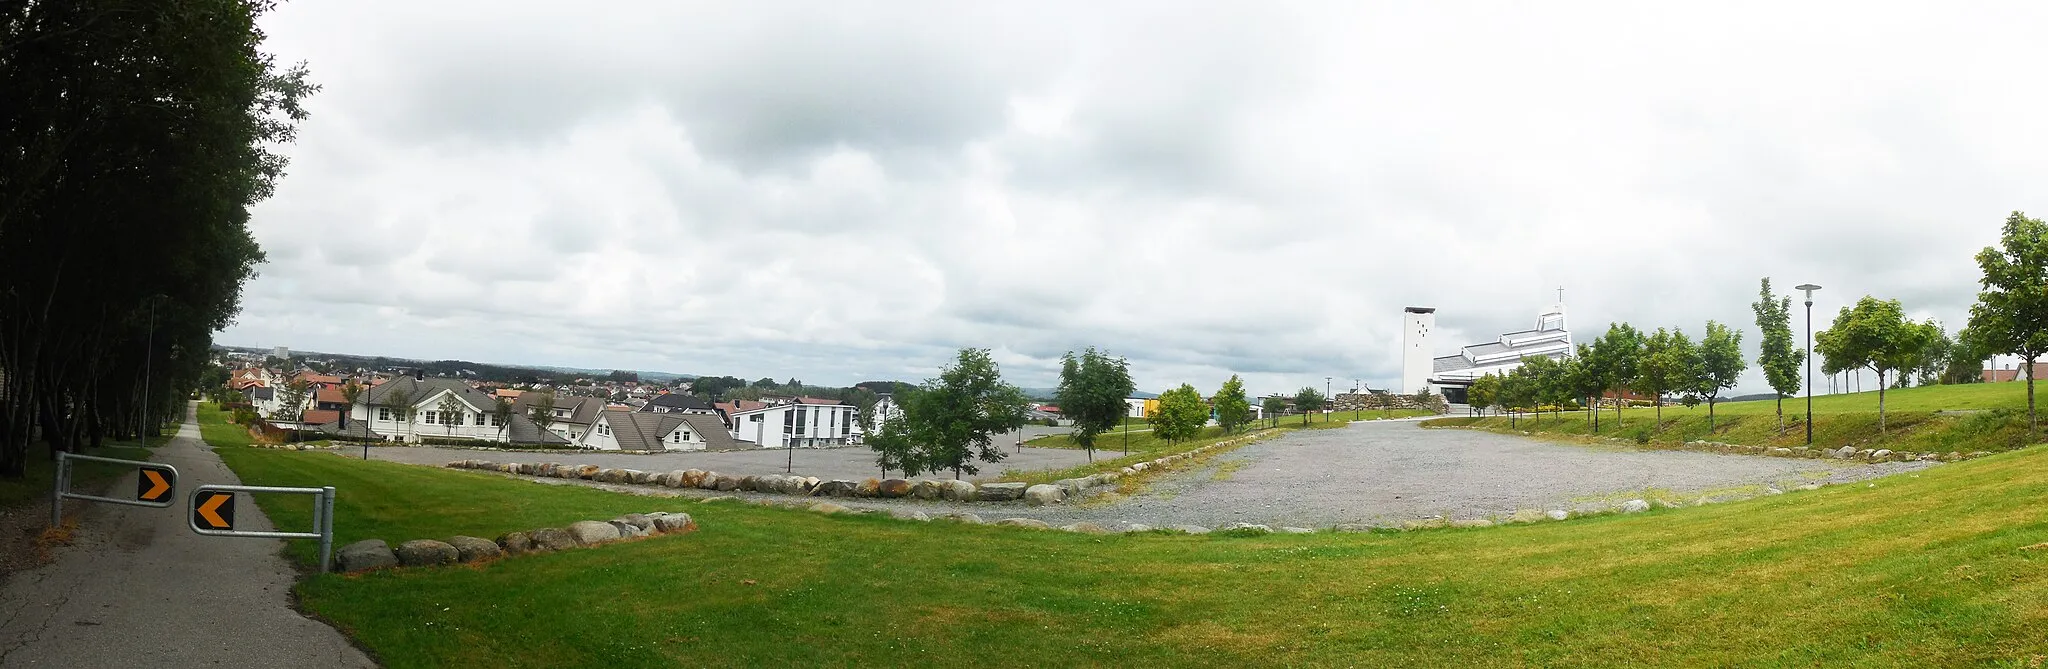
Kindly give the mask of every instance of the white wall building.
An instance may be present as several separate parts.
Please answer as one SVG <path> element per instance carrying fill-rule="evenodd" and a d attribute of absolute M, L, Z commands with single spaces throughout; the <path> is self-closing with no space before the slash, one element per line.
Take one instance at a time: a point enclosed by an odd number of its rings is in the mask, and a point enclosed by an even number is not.
<path fill-rule="evenodd" d="M 1561 300 L 1539 314 L 1532 329 L 1501 334 L 1493 341 L 1463 347 L 1458 354 L 1432 358 L 1428 383 L 1440 388 L 1448 401 L 1462 403 L 1464 391 L 1477 379 L 1488 374 L 1505 375 L 1520 367 L 1525 358 L 1535 356 L 1559 359 L 1571 356 L 1575 346 L 1567 327 L 1565 307 Z"/>
<path fill-rule="evenodd" d="M 854 442 L 856 435 L 855 407 L 832 400 L 802 398 L 791 402 L 750 408 L 734 412 L 730 417 L 733 424 L 732 438 L 756 444 L 763 448 L 803 447 L 808 448 L 846 445 Z"/>
<path fill-rule="evenodd" d="M 1434 307 L 1408 307 L 1404 310 L 1402 394 L 1414 394 L 1428 388 L 1433 371 L 1434 348 L 1430 336 L 1435 324 Z"/>
<path fill-rule="evenodd" d="M 737 446 L 716 415 L 680 411 L 654 412 L 607 410 L 599 415 L 579 443 L 581 447 L 602 450 L 664 451 L 731 450 Z"/>

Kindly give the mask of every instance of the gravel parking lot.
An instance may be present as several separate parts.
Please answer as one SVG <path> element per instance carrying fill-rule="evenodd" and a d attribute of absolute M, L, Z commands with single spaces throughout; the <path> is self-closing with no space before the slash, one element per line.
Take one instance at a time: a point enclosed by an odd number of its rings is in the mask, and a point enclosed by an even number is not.
<path fill-rule="evenodd" d="M 1920 462 L 1868 463 L 1576 445 L 1463 429 L 1425 429 L 1410 421 L 1356 423 L 1343 429 L 1303 431 L 1241 447 L 1210 460 L 1204 467 L 1157 480 L 1142 494 L 1126 499 L 1042 507 L 1014 504 L 955 504 L 931 501 L 834 499 L 849 507 L 937 512 L 966 511 L 986 518 L 1033 517 L 1056 525 L 1086 521 L 1114 528 L 1135 522 L 1158 527 L 1185 524 L 1215 527 L 1237 522 L 1322 528 L 1344 523 L 1390 525 L 1430 516 L 1464 519 L 1506 516 L 1520 509 L 1602 509 L 1646 491 L 1668 491 L 1689 500 L 1704 495 L 1736 497 L 1759 494 L 1766 486 L 1787 490 L 1809 483 L 1845 483 L 1938 465 Z M 782 451 L 645 455 L 578 453 L 533 455 L 427 448 L 386 448 L 373 451 L 373 457 L 437 465 L 448 460 L 555 461 L 662 470 L 693 467 L 742 474 L 780 472 Z M 865 479 L 878 474 L 866 449 L 798 450 L 799 471 L 823 478 Z M 1029 469 L 1073 466 L 1086 458 L 1078 451 L 1028 448 L 995 468 Z M 630 492 L 674 495 L 669 489 L 589 484 Z M 765 499 L 792 501 L 788 496 L 761 495 Z"/>
<path fill-rule="evenodd" d="M 794 459 L 794 473 L 824 479 L 862 480 L 881 477 L 881 471 L 874 465 L 875 453 L 866 447 L 796 449 L 793 455 L 781 449 L 762 449 L 739 451 L 644 454 L 592 451 L 522 452 L 501 452 L 432 447 L 381 447 L 371 449 L 371 459 L 440 466 L 448 461 L 473 459 L 500 462 L 590 464 L 606 467 L 659 471 L 693 468 L 742 475 L 784 473 L 786 458 Z M 970 479 L 993 478 L 1006 470 L 1031 471 L 1072 467 L 1087 462 L 1087 455 L 1080 450 L 1024 447 L 1019 453 L 1013 438 L 994 441 L 1008 454 L 1000 464 L 981 463 L 981 476 L 966 477 Z M 337 451 L 344 455 L 360 455 L 360 448 L 342 448 Z"/>

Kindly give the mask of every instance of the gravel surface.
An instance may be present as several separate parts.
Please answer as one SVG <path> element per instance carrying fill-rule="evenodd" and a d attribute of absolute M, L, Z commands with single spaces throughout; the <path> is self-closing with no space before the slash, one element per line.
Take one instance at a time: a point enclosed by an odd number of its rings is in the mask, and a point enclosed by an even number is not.
<path fill-rule="evenodd" d="M 1470 519 L 1504 517 L 1522 509 L 1602 510 L 1657 490 L 1689 501 L 1706 495 L 1724 499 L 1761 495 L 1766 486 L 1788 491 L 1809 483 L 1839 484 L 1935 466 L 1925 462 L 1864 463 L 1567 444 L 1473 430 L 1421 428 L 1413 421 L 1355 423 L 1343 429 L 1294 432 L 1218 455 L 1202 467 L 1158 479 L 1136 497 L 1043 507 L 1011 503 L 960 504 L 912 500 L 831 499 L 848 507 L 937 514 L 964 510 L 989 520 L 1011 517 L 1035 518 L 1056 525 L 1087 521 L 1113 528 L 1135 523 L 1159 527 L 1187 524 L 1213 528 L 1237 522 L 1320 528 L 1351 522 L 1384 526 L 1431 517 Z M 589 485 L 625 492 L 688 497 L 723 495 L 789 503 L 805 501 L 787 496 L 687 491 L 550 479 L 544 482 Z M 466 453 L 439 460 L 479 457 L 473 452 Z"/>
<path fill-rule="evenodd" d="M 370 459 L 439 466 L 454 460 L 484 460 L 495 462 L 590 464 L 602 467 L 662 471 L 693 468 L 741 475 L 784 474 L 786 459 L 794 459 L 794 474 L 830 479 L 862 480 L 880 477 L 881 471 L 874 466 L 875 452 L 865 447 L 798 449 L 792 454 L 782 449 L 761 449 L 740 451 L 639 454 L 597 451 L 507 452 L 431 447 L 390 447 L 371 448 Z M 980 463 L 981 475 L 965 477 L 971 480 L 994 478 L 1006 470 L 1030 471 L 1067 468 L 1086 463 L 1087 453 L 1079 450 L 1024 447 L 1021 453 L 1009 442 L 998 440 L 994 443 L 1004 446 L 1005 459 L 997 464 Z M 360 447 L 343 447 L 334 452 L 345 456 L 360 457 Z"/>

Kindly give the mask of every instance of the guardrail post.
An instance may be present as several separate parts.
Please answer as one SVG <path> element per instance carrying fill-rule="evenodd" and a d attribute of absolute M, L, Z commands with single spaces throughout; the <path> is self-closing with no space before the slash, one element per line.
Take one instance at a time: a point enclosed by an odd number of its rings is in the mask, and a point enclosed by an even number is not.
<path fill-rule="evenodd" d="M 61 527 L 63 492 L 66 488 L 65 481 L 65 470 L 67 466 L 66 452 L 60 451 L 56 454 L 56 461 L 51 494 L 51 528 Z"/>
<path fill-rule="evenodd" d="M 322 573 L 330 572 L 332 563 L 333 523 L 335 491 L 334 486 L 324 486 L 322 494 L 317 502 L 323 510 L 319 515 L 319 530 L 322 534 L 320 550 L 321 557 L 320 568 Z"/>

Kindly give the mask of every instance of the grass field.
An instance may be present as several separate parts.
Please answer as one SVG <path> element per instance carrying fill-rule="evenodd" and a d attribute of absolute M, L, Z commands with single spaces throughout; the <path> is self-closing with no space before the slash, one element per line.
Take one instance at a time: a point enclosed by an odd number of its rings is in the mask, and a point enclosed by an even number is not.
<path fill-rule="evenodd" d="M 1844 445 L 1924 452 L 2004 451 L 2043 441 L 2027 431 L 2024 384 L 2005 383 L 1923 387 L 1887 391 L 1886 431 L 1879 431 L 1875 392 L 1815 397 L 1814 446 L 1836 449 Z M 1661 425 L 1655 408 L 1624 409 L 1620 428 L 1616 426 L 1614 410 L 1601 412 L 1599 435 L 1659 443 L 1677 443 L 1700 439 L 1750 445 L 1804 446 L 1804 398 L 1785 400 L 1785 429 L 1781 433 L 1772 401 L 1754 401 L 1719 405 L 1710 431 L 1707 407 L 1663 406 Z M 1534 417 L 1451 417 L 1424 422 L 1426 426 L 1482 428 L 1495 431 L 1561 435 L 1592 435 L 1592 428 L 1584 411 Z"/>
<path fill-rule="evenodd" d="M 700 532 L 465 567 L 312 576 L 298 587 L 301 604 L 351 634 L 390 666 L 1087 666 L 2032 666 L 2048 655 L 2048 550 L 2029 548 L 2048 541 L 2048 449 L 2030 449 L 1872 482 L 1712 506 L 1483 529 L 1252 537 L 1145 535 L 1104 536 L 816 514 L 743 505 L 641 498 L 474 473 L 351 460 L 320 453 L 222 448 L 247 484 L 337 484 L 337 529 L 343 539 L 486 536 L 630 510 L 688 510 L 703 524 Z M 292 523 L 288 509 L 265 502 L 274 519 Z"/>

